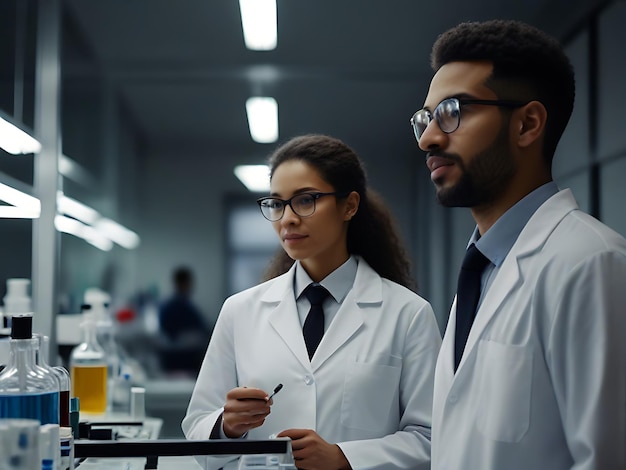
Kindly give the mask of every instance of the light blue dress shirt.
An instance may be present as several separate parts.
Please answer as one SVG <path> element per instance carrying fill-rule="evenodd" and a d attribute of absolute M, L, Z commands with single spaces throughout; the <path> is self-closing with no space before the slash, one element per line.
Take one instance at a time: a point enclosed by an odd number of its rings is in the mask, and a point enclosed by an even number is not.
<path fill-rule="evenodd" d="M 540 206 L 559 191 L 555 182 L 552 181 L 541 186 L 530 193 L 505 212 L 482 237 L 479 233 L 476 226 L 467 247 L 473 243 L 491 262 L 483 272 L 481 280 L 481 293 L 478 306 L 482 301 L 485 294 L 493 282 L 504 260 L 510 251 L 528 221 Z"/>
<path fill-rule="evenodd" d="M 327 331 L 343 301 L 352 287 L 357 274 L 358 262 L 354 256 L 350 256 L 348 260 L 325 278 L 319 283 L 331 293 L 324 301 L 322 305 L 325 319 L 324 326 L 324 331 Z M 302 294 L 305 288 L 313 282 L 302 266 L 297 261 L 294 283 L 294 290 L 296 297 L 296 303 L 301 326 L 303 326 L 310 307 L 310 303 L 306 297 Z"/>

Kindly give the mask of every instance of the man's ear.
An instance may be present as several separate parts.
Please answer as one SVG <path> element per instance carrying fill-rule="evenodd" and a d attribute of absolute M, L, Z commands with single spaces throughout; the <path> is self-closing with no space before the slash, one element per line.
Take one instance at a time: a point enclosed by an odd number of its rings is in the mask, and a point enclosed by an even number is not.
<path fill-rule="evenodd" d="M 360 201 L 360 197 L 359 192 L 353 191 L 346 197 L 346 203 L 345 207 L 344 220 L 348 221 L 352 219 L 357 212 L 359 207 Z"/>
<path fill-rule="evenodd" d="M 538 101 L 532 101 L 519 109 L 515 114 L 514 124 L 515 140 L 520 147 L 528 147 L 542 139 L 545 131 L 547 116 L 547 111 L 544 105 Z"/>

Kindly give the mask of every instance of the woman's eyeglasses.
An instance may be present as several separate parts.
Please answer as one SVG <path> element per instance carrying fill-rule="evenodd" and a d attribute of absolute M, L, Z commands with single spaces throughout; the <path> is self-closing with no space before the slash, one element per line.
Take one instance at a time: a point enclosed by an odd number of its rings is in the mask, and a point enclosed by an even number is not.
<path fill-rule="evenodd" d="M 440 102 L 436 107 L 433 112 L 425 108 L 421 109 L 414 114 L 410 121 L 418 144 L 421 137 L 430 123 L 434 118 L 442 132 L 449 134 L 457 130 L 460 124 L 462 106 L 472 104 L 497 106 L 501 107 L 516 108 L 526 105 L 528 102 L 505 100 L 489 100 L 473 99 L 447 98 Z"/>
<path fill-rule="evenodd" d="M 309 192 L 298 194 L 286 200 L 273 197 L 264 197 L 257 200 L 259 206 L 262 214 L 266 219 L 273 222 L 279 220 L 283 217 L 286 205 L 289 205 L 294 213 L 301 217 L 308 217 L 314 214 L 316 207 L 316 201 L 320 198 L 324 196 L 334 195 L 338 197 L 345 197 L 349 193 L 339 192 Z"/>

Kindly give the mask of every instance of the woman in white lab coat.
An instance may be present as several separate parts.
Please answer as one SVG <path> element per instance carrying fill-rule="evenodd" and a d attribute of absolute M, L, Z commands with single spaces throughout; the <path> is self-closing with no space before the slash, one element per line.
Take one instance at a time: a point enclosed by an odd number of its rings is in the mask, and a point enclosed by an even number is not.
<path fill-rule="evenodd" d="M 406 287 L 411 285 L 409 265 L 386 208 L 370 193 L 362 165 L 354 151 L 342 142 L 329 136 L 311 135 L 296 138 L 279 147 L 270 160 L 271 197 L 259 200 L 263 215 L 271 220 L 285 253 L 272 266 L 272 279 L 228 298 L 222 308 L 182 426 L 188 439 L 233 438 L 266 439 L 274 435 L 291 438 L 296 467 L 309 470 L 358 469 L 430 469 L 430 434 L 434 368 L 441 338 L 430 304 Z M 323 304 L 325 319 L 323 338 L 310 360 L 301 331 L 310 305 L 302 291 L 312 282 L 322 284 L 330 293 Z M 209 469 L 225 466 L 229 458 L 206 458 Z M 278 383 L 284 386 L 274 398 L 267 398 Z"/>

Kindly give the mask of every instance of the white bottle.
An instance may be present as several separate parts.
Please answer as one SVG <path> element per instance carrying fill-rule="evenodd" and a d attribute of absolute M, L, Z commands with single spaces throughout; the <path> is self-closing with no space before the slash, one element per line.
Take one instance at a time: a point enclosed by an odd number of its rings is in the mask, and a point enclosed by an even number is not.
<path fill-rule="evenodd" d="M 60 460 L 58 468 L 60 470 L 74 470 L 74 441 L 71 428 L 67 427 L 61 427 L 59 432 L 60 442 Z"/>
<path fill-rule="evenodd" d="M 14 315 L 32 313 L 32 302 L 29 294 L 30 280 L 23 278 L 11 278 L 6 280 L 6 294 L 3 299 L 4 303 L 4 308 L 2 314 L 0 314 L 0 372 L 8 364 L 10 355 L 10 331 L 11 319 Z M 6 322 L 7 328 L 4 328 L 6 317 Z"/>
<path fill-rule="evenodd" d="M 18 314 L 24 314 L 32 312 L 32 301 L 29 293 L 30 279 L 20 278 L 12 278 L 6 280 L 7 291 L 4 299 L 4 315 L 10 320 L 11 317 Z"/>

